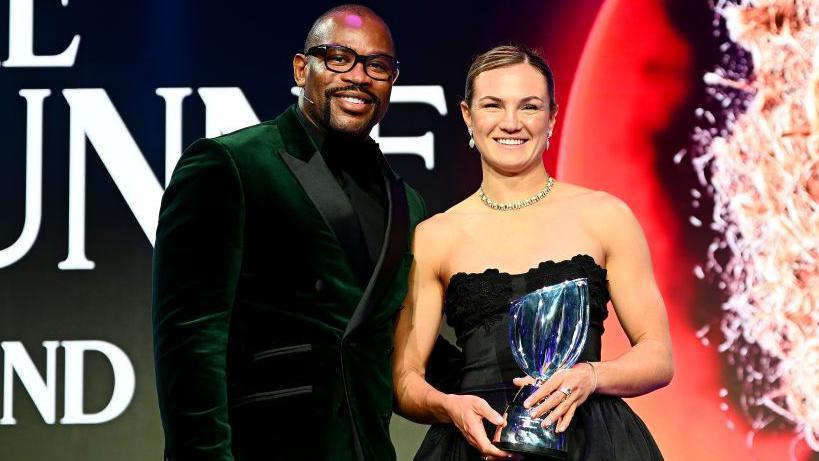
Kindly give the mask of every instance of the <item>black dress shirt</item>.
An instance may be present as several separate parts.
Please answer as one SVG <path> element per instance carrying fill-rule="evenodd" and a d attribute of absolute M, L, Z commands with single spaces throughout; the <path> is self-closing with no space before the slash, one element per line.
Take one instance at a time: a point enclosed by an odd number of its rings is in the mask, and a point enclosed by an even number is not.
<path fill-rule="evenodd" d="M 358 278 L 365 286 L 371 275 L 382 249 L 386 229 L 388 205 L 385 186 L 385 179 L 380 150 L 375 142 L 369 137 L 359 140 L 336 136 L 321 129 L 308 120 L 301 110 L 296 110 L 298 118 L 316 149 L 321 155 L 329 169 L 349 200 L 355 213 L 360 229 L 359 233 L 367 251 L 362 251 L 358 248 L 345 249 Z"/>

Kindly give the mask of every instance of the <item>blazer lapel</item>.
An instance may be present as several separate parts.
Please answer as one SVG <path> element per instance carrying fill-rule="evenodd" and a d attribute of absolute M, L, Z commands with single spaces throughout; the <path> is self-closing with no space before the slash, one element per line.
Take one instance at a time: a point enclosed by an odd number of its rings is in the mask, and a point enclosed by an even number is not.
<path fill-rule="evenodd" d="M 276 132 L 283 147 L 278 153 L 337 238 L 347 257 L 348 264 L 355 272 L 354 261 L 359 260 L 348 255 L 354 251 L 367 251 L 360 225 L 350 202 L 321 156 L 312 146 L 306 134 L 296 118 L 294 106 L 277 119 L 278 128 Z M 391 169 L 380 155 L 388 199 L 388 218 L 383 246 L 372 273 L 367 273 L 362 279 L 367 281 L 364 291 L 344 332 L 345 337 L 359 326 L 379 304 L 391 284 L 407 250 L 407 241 L 409 233 L 409 210 L 404 183 Z"/>
<path fill-rule="evenodd" d="M 365 251 L 366 245 L 360 225 L 350 201 L 324 161 L 322 155 L 314 150 L 302 128 L 295 118 L 295 114 L 285 112 L 279 120 L 279 134 L 282 138 L 284 149 L 280 149 L 278 153 L 335 236 L 347 257 L 347 261 L 359 281 L 366 282 L 370 276 L 368 269 L 359 263 L 362 259 L 350 253 L 354 251 Z M 303 139 L 294 139 L 294 133 L 302 135 Z"/>
<path fill-rule="evenodd" d="M 398 267 L 402 260 L 407 248 L 407 240 L 409 229 L 409 212 L 404 183 L 389 167 L 384 161 L 383 163 L 389 207 L 387 227 L 385 233 L 384 244 L 372 275 L 345 331 L 344 336 L 348 335 L 360 325 L 380 303 L 381 299 L 394 278 Z"/>

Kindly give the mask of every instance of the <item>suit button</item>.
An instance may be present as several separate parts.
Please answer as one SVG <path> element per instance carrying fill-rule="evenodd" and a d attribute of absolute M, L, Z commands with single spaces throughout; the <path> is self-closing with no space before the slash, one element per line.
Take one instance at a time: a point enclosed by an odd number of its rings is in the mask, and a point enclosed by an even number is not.
<path fill-rule="evenodd" d="M 325 286 L 325 282 L 321 279 L 317 279 L 314 284 L 314 288 L 316 292 L 321 292 L 324 290 Z"/>

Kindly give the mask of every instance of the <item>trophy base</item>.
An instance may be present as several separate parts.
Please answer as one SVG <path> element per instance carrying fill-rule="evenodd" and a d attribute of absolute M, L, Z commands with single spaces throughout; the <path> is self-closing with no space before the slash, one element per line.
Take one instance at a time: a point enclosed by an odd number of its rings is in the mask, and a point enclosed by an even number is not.
<path fill-rule="evenodd" d="M 567 452 L 559 450 L 546 448 L 536 448 L 509 442 L 495 442 L 492 444 L 500 449 L 505 451 L 530 455 L 534 455 L 534 457 L 527 456 L 526 459 L 536 461 L 555 461 L 559 460 L 563 461 L 568 459 Z"/>
<path fill-rule="evenodd" d="M 534 455 L 543 460 L 566 460 L 568 456 L 565 443 L 565 434 L 555 432 L 556 423 L 545 428 L 541 427 L 543 418 L 531 418 L 528 410 L 523 407 L 523 403 L 527 397 L 537 390 L 537 386 L 527 385 L 520 389 L 505 411 L 506 425 L 497 431 L 492 443 L 499 448 L 506 451 Z"/>

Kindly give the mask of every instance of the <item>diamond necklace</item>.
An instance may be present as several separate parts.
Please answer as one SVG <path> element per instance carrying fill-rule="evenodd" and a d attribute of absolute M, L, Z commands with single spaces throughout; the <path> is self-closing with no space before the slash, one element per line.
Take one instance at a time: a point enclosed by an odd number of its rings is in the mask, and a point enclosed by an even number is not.
<path fill-rule="evenodd" d="M 508 203 L 499 203 L 495 202 L 485 195 L 481 184 L 478 190 L 478 196 L 485 205 L 495 210 L 504 211 L 515 210 L 532 205 L 544 198 L 550 193 L 554 183 L 554 179 L 549 175 L 546 185 L 534 195 L 526 199 Z"/>

